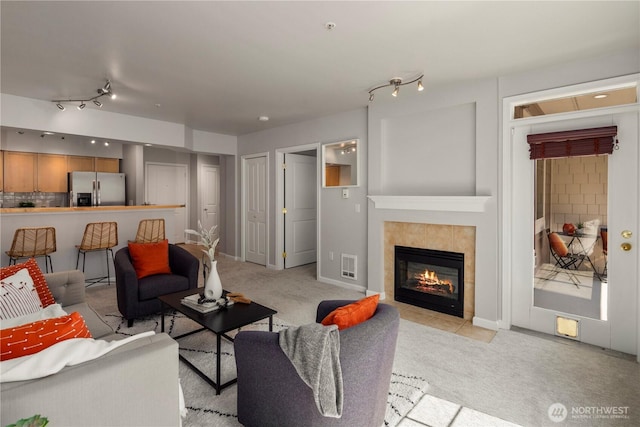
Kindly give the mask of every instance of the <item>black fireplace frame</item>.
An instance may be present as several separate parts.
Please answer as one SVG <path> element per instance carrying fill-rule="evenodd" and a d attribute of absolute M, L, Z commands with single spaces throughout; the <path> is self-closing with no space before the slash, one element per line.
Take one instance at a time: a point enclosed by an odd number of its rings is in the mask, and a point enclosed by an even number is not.
<path fill-rule="evenodd" d="M 395 246 L 394 251 L 394 299 L 397 301 L 410 304 L 459 317 L 464 317 L 464 254 L 460 253 L 401 246 Z M 400 261 L 434 264 L 456 269 L 458 273 L 458 298 L 454 299 L 407 288 L 400 285 L 404 279 L 400 275 Z"/>

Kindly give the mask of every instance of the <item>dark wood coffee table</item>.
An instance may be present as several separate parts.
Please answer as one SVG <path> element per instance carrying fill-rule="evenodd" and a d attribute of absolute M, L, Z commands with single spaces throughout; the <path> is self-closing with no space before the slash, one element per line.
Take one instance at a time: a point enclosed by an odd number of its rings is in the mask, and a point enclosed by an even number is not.
<path fill-rule="evenodd" d="M 163 304 L 161 327 L 161 332 L 165 331 L 164 313 L 167 306 L 174 309 L 204 327 L 175 337 L 176 340 L 196 333 L 208 330 L 216 334 L 216 375 L 215 382 L 180 354 L 180 359 L 204 380 L 216 390 L 216 395 L 220 394 L 221 390 L 237 382 L 237 378 L 231 380 L 224 384 L 220 384 L 221 364 L 221 341 L 222 337 L 232 341 L 234 340 L 226 334 L 228 332 L 267 318 L 269 319 L 269 332 L 273 327 L 273 316 L 277 311 L 256 303 L 245 304 L 237 303 L 225 309 L 221 309 L 208 313 L 201 313 L 182 304 L 181 299 L 187 296 L 203 292 L 203 288 L 199 288 L 165 295 L 159 297 Z"/>

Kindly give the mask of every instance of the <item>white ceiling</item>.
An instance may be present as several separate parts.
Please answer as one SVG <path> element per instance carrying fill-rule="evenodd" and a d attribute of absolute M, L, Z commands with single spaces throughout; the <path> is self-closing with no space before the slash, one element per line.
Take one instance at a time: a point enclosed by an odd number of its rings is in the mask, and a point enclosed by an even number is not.
<path fill-rule="evenodd" d="M 367 106 L 369 89 L 394 77 L 411 78 L 424 71 L 425 89 L 457 82 L 510 74 L 640 46 L 640 2 L 587 1 L 551 2 L 328 2 L 220 2 L 114 2 L 13 2 L 1 1 L 1 92 L 43 100 L 91 97 L 110 78 L 118 100 L 104 99 L 104 110 L 184 124 L 194 129 L 237 135 Z M 391 90 L 376 91 L 376 102 L 386 102 Z M 419 96 L 411 85 L 400 90 L 400 96 Z M 324 23 L 336 22 L 336 28 L 328 32 Z M 256 120 L 263 115 L 271 117 L 267 123 Z"/>

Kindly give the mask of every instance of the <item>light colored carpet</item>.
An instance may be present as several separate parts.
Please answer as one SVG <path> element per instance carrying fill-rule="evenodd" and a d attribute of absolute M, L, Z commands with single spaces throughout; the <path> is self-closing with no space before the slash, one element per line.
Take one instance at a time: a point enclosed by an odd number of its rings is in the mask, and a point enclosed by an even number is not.
<path fill-rule="evenodd" d="M 225 389 L 217 397 L 211 386 L 204 381 L 188 367 L 184 363 L 180 363 L 180 377 L 188 413 L 183 423 L 184 427 L 226 426 L 231 427 L 240 426 L 237 420 L 237 387 L 233 385 Z M 393 371 L 391 380 L 384 426 L 396 426 L 400 421 L 420 400 L 429 385 L 425 380 L 410 373 Z M 214 334 L 206 331 L 179 339 L 181 355 L 191 362 L 209 377 L 215 380 L 216 339 Z M 160 332 L 161 326 L 160 316 L 148 316 L 135 322 L 132 328 L 127 328 L 127 321 L 118 313 L 112 313 L 102 317 L 118 333 L 129 336 L 142 332 L 152 330 Z M 236 374 L 233 344 L 224 338 L 221 347 L 221 384 L 236 378 Z M 180 313 L 173 312 L 165 316 L 166 332 L 175 337 L 200 327 Z M 268 320 L 246 326 L 242 330 L 268 330 Z M 273 323 L 273 331 L 279 331 L 291 325 L 274 316 Z M 233 337 L 238 331 L 233 331 L 227 335 Z"/>
<path fill-rule="evenodd" d="M 489 344 L 401 319 L 394 371 L 410 367 L 411 374 L 424 379 L 429 383 L 429 395 L 524 426 L 589 426 L 593 425 L 640 426 L 640 368 L 634 357 L 561 338 L 537 334 L 521 330 L 500 330 Z M 277 317 L 293 324 L 313 322 L 318 302 L 325 299 L 361 298 L 363 294 L 315 281 L 315 264 L 284 271 L 273 271 L 254 264 L 238 262 L 220 256 L 218 268 L 225 289 L 242 292 L 261 303 L 278 310 Z M 571 412 L 572 408 L 599 407 L 630 407 L 628 418 L 612 420 L 598 419 L 566 419 L 562 425 L 552 422 L 548 415 L 549 406 L 561 402 Z M 102 314 L 117 312 L 114 286 L 93 286 L 87 290 L 87 301 Z"/>

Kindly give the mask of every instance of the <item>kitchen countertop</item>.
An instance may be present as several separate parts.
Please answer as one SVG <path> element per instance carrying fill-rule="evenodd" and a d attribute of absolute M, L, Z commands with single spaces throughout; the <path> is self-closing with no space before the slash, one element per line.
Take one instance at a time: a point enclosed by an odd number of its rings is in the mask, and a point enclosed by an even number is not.
<path fill-rule="evenodd" d="M 0 214 L 21 214 L 44 213 L 82 212 L 111 211 L 143 210 L 166 209 L 174 209 L 184 207 L 184 205 L 142 205 L 138 206 L 105 206 L 83 207 L 37 207 L 29 208 L 25 207 L 7 208 L 0 208 Z"/>

